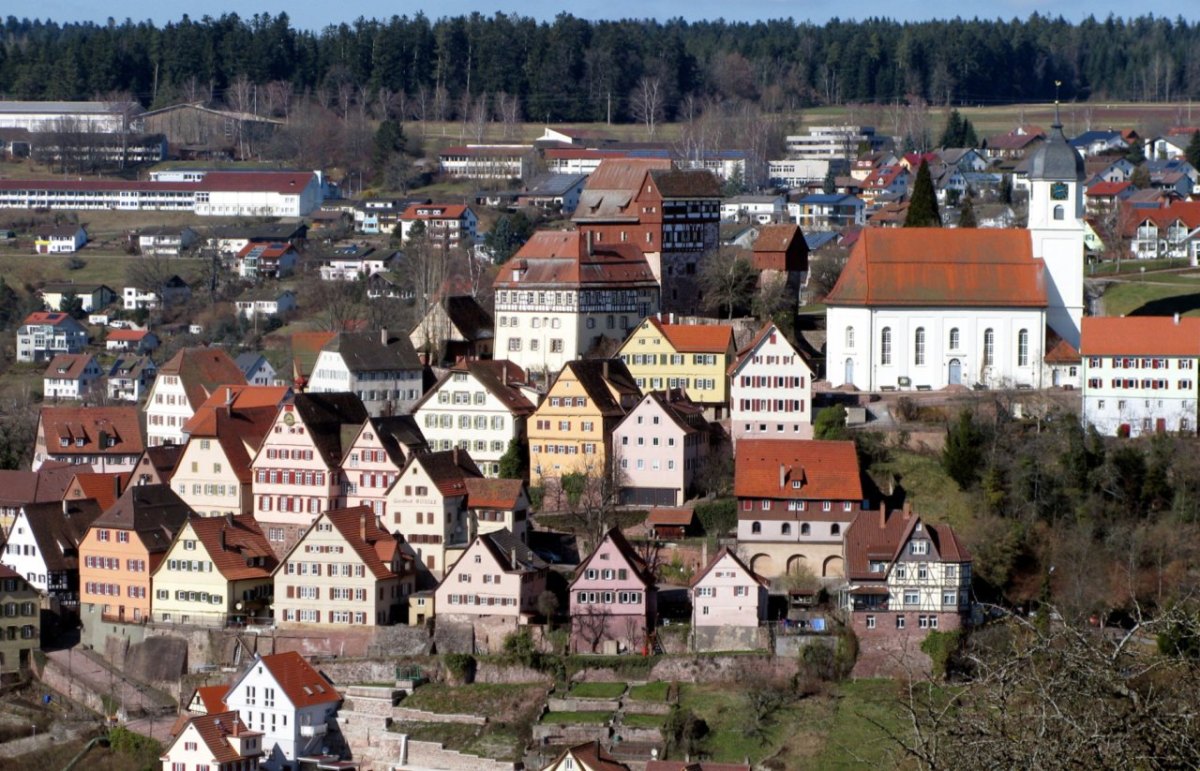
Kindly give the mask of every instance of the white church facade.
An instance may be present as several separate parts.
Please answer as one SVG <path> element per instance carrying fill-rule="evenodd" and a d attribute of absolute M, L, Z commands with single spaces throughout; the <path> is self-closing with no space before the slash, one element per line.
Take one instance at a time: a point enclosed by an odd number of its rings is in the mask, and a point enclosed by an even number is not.
<path fill-rule="evenodd" d="M 863 391 L 941 389 L 951 385 L 994 388 L 1051 386 L 1051 368 L 1043 361 L 1048 347 L 1062 341 L 1078 352 L 1083 306 L 1084 211 L 1083 198 L 1084 162 L 1055 125 L 1051 137 L 1031 160 L 1029 222 L 1027 229 L 864 229 L 836 285 L 827 298 L 827 377 L 832 386 L 850 384 Z"/>

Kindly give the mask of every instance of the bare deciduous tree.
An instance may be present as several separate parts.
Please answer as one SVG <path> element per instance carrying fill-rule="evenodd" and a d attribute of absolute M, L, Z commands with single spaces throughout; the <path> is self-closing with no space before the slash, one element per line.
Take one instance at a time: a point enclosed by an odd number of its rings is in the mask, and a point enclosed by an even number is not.
<path fill-rule="evenodd" d="M 504 139 L 511 139 L 516 135 L 517 127 L 521 119 L 520 98 L 516 95 L 510 95 L 502 91 L 496 97 L 496 108 L 502 127 L 502 134 Z"/>
<path fill-rule="evenodd" d="M 656 134 L 658 123 L 664 118 L 665 104 L 665 96 L 663 84 L 657 77 L 646 76 L 641 79 L 634 89 L 630 97 L 630 105 L 631 113 L 635 120 L 645 125 L 649 139 L 653 139 Z"/>

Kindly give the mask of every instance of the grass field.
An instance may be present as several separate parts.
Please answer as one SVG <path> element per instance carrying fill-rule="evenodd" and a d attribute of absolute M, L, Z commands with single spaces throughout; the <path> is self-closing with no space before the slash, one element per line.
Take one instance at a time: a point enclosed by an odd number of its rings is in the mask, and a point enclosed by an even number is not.
<path fill-rule="evenodd" d="M 632 701 L 664 702 L 667 700 L 669 689 L 669 684 L 661 681 L 656 681 L 640 685 L 636 685 L 630 688 L 629 697 Z"/>
<path fill-rule="evenodd" d="M 76 255 L 86 264 L 76 270 L 69 270 L 66 265 L 69 256 L 56 255 L 52 256 L 18 253 L 7 251 L 0 252 L 0 274 L 13 286 L 39 287 L 47 282 L 70 281 L 80 284 L 97 283 L 106 284 L 120 294 L 127 281 L 128 270 L 138 257 L 112 252 L 93 251 L 86 248 Z M 205 264 L 199 259 L 181 258 L 174 261 L 178 273 L 185 281 L 193 282 L 202 274 Z"/>
<path fill-rule="evenodd" d="M 401 706 L 443 714 L 487 714 L 492 720 L 516 722 L 530 714 L 545 698 L 548 688 L 540 684 L 519 685 L 478 683 L 469 685 L 453 686 L 437 683 L 422 685 L 402 702 Z"/>
<path fill-rule="evenodd" d="M 1177 312 L 1187 316 L 1200 316 L 1200 280 L 1190 279 L 1175 276 L 1160 282 L 1157 277 L 1143 281 L 1129 281 L 1115 282 L 1109 285 L 1102 298 L 1103 312 L 1105 316 L 1136 315 L 1170 315 Z"/>
<path fill-rule="evenodd" d="M 575 684 L 569 689 L 570 696 L 581 698 L 615 699 L 621 696 L 627 688 L 626 683 L 616 682 L 584 682 Z"/>
<path fill-rule="evenodd" d="M 542 716 L 541 723 L 561 725 L 570 724 L 603 725 L 608 722 L 614 714 L 606 711 L 564 711 L 562 712 L 548 712 Z"/>

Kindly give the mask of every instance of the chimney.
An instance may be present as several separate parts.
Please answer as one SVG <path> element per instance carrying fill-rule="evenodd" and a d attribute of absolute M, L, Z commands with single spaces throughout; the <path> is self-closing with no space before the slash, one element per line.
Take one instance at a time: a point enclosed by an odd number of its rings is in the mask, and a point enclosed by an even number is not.
<path fill-rule="evenodd" d="M 787 468 L 782 462 L 779 466 L 779 486 L 781 490 L 785 487 L 787 472 Z"/>
<path fill-rule="evenodd" d="M 380 332 L 380 344 L 386 347 L 388 344 L 389 336 L 387 327 L 381 327 Z"/>
<path fill-rule="evenodd" d="M 1180 313 L 1176 312 L 1173 317 L 1174 323 L 1177 327 L 1180 323 L 1180 319 L 1181 319 Z"/>
<path fill-rule="evenodd" d="M 593 235 L 590 230 L 585 232 L 586 255 L 590 257 L 593 255 Z"/>
<path fill-rule="evenodd" d="M 359 538 L 364 544 L 366 541 L 366 531 L 367 515 L 365 511 L 360 516 Z"/>
<path fill-rule="evenodd" d="M 510 564 L 513 569 L 516 569 L 518 565 L 517 558 L 517 549 L 515 546 L 510 549 Z"/>
<path fill-rule="evenodd" d="M 887 505 L 885 502 L 880 504 L 879 515 L 879 526 L 882 530 L 886 527 L 887 517 Z"/>
<path fill-rule="evenodd" d="M 501 369 L 501 375 L 502 385 L 507 386 L 508 384 L 508 373 L 507 364 L 503 362 Z"/>
<path fill-rule="evenodd" d="M 903 505 L 903 513 L 906 520 L 912 516 L 912 506 L 911 502 L 907 501 Z"/>
<path fill-rule="evenodd" d="M 454 465 L 457 466 L 459 463 L 459 449 L 456 445 L 452 450 L 453 455 L 452 456 Z"/>
<path fill-rule="evenodd" d="M 61 501 L 62 507 L 62 512 L 64 517 L 69 517 L 69 501 L 65 498 Z"/>

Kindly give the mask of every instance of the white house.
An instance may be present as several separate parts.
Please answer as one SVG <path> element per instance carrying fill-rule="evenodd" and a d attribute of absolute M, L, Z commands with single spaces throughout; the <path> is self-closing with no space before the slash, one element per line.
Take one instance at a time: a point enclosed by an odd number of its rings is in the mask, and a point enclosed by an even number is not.
<path fill-rule="evenodd" d="M 88 241 L 87 233 L 82 226 L 66 225 L 39 230 L 35 235 L 34 244 L 36 254 L 67 254 L 74 253 L 83 248 Z"/>
<path fill-rule="evenodd" d="M 172 738 L 161 756 L 162 771 L 184 771 L 188 769 L 215 769 L 219 771 L 257 771 L 262 753 L 263 732 L 251 731 L 234 710 L 189 716 Z"/>
<path fill-rule="evenodd" d="M 414 226 L 421 222 L 425 236 L 431 244 L 446 248 L 459 247 L 466 248 L 472 245 L 475 239 L 478 220 L 475 214 L 468 206 L 449 204 L 413 204 L 400 216 L 400 225 L 402 241 L 406 242 L 411 239 Z"/>
<path fill-rule="evenodd" d="M 149 357 L 135 354 L 121 354 L 116 359 L 107 373 L 107 390 L 109 398 L 115 400 L 137 402 L 146 394 L 157 373 L 157 367 Z"/>
<path fill-rule="evenodd" d="M 196 243 L 199 237 L 195 230 L 189 227 L 169 227 L 161 226 L 148 228 L 140 231 L 136 235 L 139 253 L 144 256 L 179 257 Z"/>
<path fill-rule="evenodd" d="M 87 330 L 69 314 L 56 311 L 31 313 L 17 331 L 17 362 L 34 362 L 47 361 L 60 354 L 76 354 L 81 352 L 88 342 Z"/>
<path fill-rule="evenodd" d="M 78 400 L 86 397 L 91 389 L 100 379 L 103 373 L 95 358 L 89 354 L 60 354 L 52 360 L 43 375 L 43 396 L 47 399 L 67 399 Z"/>
<path fill-rule="evenodd" d="M 125 351 L 139 353 L 149 353 L 156 349 L 160 343 L 156 334 L 146 329 L 113 329 L 105 336 L 105 346 L 107 351 Z"/>
<path fill-rule="evenodd" d="M 221 385 L 246 385 L 245 377 L 240 369 L 224 350 L 216 348 L 188 348 L 182 350 L 160 368 L 148 395 L 145 407 L 148 445 L 183 444 L 186 440 L 182 428 L 214 391 Z"/>
<path fill-rule="evenodd" d="M 730 432 L 735 445 L 739 437 L 809 439 L 812 435 L 812 417 L 811 413 L 813 369 L 772 322 L 768 323 L 739 353 L 729 368 L 730 386 Z"/>
<path fill-rule="evenodd" d="M 294 310 L 298 307 L 295 292 L 289 288 L 281 291 L 265 291 L 253 294 L 249 297 L 235 301 L 238 315 L 247 319 L 274 316 Z"/>
<path fill-rule="evenodd" d="M 1082 360 L 1083 364 L 1083 417 L 1085 424 L 1093 426 L 1102 434 L 1110 436 L 1135 436 L 1151 433 L 1174 432 L 1192 434 L 1196 433 L 1200 390 L 1197 385 L 1197 368 L 1200 364 L 1200 319 L 1176 317 L 1090 317 L 1083 320 Z"/>
<path fill-rule="evenodd" d="M 325 281 L 353 281 L 361 278 L 364 279 L 375 273 L 386 270 L 394 255 L 392 252 L 378 251 L 368 246 L 355 244 L 336 248 L 332 254 L 322 257 L 319 271 L 321 279 Z"/>
<path fill-rule="evenodd" d="M 209 171 L 195 186 L 195 213 L 200 216 L 265 217 L 304 217 L 319 207 L 323 199 L 322 185 L 319 173 L 283 171 Z"/>
<path fill-rule="evenodd" d="M 633 243 L 599 243 L 577 231 L 539 231 L 501 268 L 495 280 L 496 357 L 509 359 L 531 375 L 559 372 L 566 363 L 582 357 L 606 336 L 619 344 L 646 317 L 660 311 L 660 284 L 641 250 Z"/>
<path fill-rule="evenodd" d="M 276 381 L 276 370 L 263 355 L 250 352 L 245 352 L 238 355 L 235 362 L 244 374 L 247 384 L 252 385 L 267 386 L 274 385 Z"/>
<path fill-rule="evenodd" d="M 308 392 L 315 393 L 350 392 L 356 394 L 373 417 L 407 413 L 423 393 L 423 367 L 407 336 L 392 336 L 384 329 L 378 332 L 340 333 L 324 346 L 318 355 L 308 386 Z"/>
<path fill-rule="evenodd" d="M 61 606 L 77 609 L 79 598 L 78 548 L 91 525 L 102 513 L 100 506 L 93 498 L 75 500 L 25 504 L 19 510 L 8 531 L 6 543 L 0 551 L 0 562 L 23 576 L 31 585 Z"/>
<path fill-rule="evenodd" d="M 147 310 L 156 308 L 160 305 L 160 300 L 168 306 L 188 301 L 193 294 L 190 285 L 177 275 L 173 275 L 163 283 L 159 291 L 149 291 L 139 287 L 127 286 L 123 288 L 122 302 L 124 310 Z"/>
<path fill-rule="evenodd" d="M 780 221 L 784 216 L 786 209 L 787 196 L 757 195 L 742 195 L 724 199 L 721 203 L 720 212 L 721 220 L 725 222 L 734 222 L 746 219 L 759 224 L 766 224 Z"/>
<path fill-rule="evenodd" d="M 263 757 L 260 767 L 273 771 L 298 768 L 297 758 L 310 754 L 318 754 L 327 734 L 330 721 L 335 717 L 342 698 L 331 682 L 298 653 L 288 652 L 263 656 L 258 654 L 243 673 L 233 682 L 225 696 L 225 702 L 251 730 L 262 733 Z"/>
<path fill-rule="evenodd" d="M 108 101 L 1 101 L 0 106 L 0 128 L 18 128 L 30 131 L 53 131 L 65 121 L 88 132 L 111 133 L 129 130 L 138 132 L 142 130 L 140 116 L 145 111 L 139 106 L 133 109 L 133 121 L 126 120 L 130 113 Z"/>
<path fill-rule="evenodd" d="M 464 361 L 447 372 L 413 408 L 413 414 L 432 450 L 446 450 L 458 447 L 471 452 L 471 456 L 486 475 L 495 477 L 499 472 L 499 460 L 507 450 L 511 441 L 524 437 L 526 420 L 536 407 L 537 394 L 526 385 L 525 373 L 511 361 Z"/>

